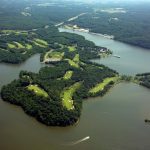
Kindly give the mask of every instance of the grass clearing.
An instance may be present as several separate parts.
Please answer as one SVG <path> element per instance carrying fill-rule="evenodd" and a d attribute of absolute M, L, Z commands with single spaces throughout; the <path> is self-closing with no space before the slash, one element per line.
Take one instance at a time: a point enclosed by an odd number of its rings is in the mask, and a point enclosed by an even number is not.
<path fill-rule="evenodd" d="M 76 54 L 74 58 L 73 57 L 73 61 L 79 63 L 79 54 Z"/>
<path fill-rule="evenodd" d="M 99 92 L 103 90 L 105 86 L 111 82 L 111 81 L 115 81 L 114 82 L 118 80 L 119 77 L 112 77 L 104 79 L 104 81 L 100 83 L 99 83 L 94 87 L 89 90 L 89 93 L 94 93 L 94 94 Z"/>
<path fill-rule="evenodd" d="M 33 40 L 39 44 L 46 46 L 48 46 L 48 45 L 47 41 L 40 39 L 35 39 Z"/>
<path fill-rule="evenodd" d="M 13 49 L 13 48 L 17 48 L 15 44 L 7 43 L 8 48 Z"/>
<path fill-rule="evenodd" d="M 69 52 L 73 52 L 76 51 L 76 47 L 74 46 L 68 46 Z"/>
<path fill-rule="evenodd" d="M 18 49 L 22 49 L 26 48 L 26 47 L 22 45 L 22 44 L 18 42 L 14 42 L 16 45 Z"/>
<path fill-rule="evenodd" d="M 64 53 L 65 52 L 59 52 L 51 50 L 49 51 L 45 54 L 43 62 L 44 62 L 55 61 L 53 62 L 57 61 L 61 61 L 63 59 Z"/>
<path fill-rule="evenodd" d="M 72 75 L 73 75 L 73 71 L 67 71 L 63 77 L 64 80 L 68 80 L 71 79 Z"/>
<path fill-rule="evenodd" d="M 32 42 L 37 46 L 44 48 L 48 47 L 47 46 L 40 44 L 34 41 Z"/>
<path fill-rule="evenodd" d="M 47 57 L 49 58 L 53 58 L 62 59 L 64 55 L 64 51 L 62 54 L 62 52 L 58 52 L 52 51 L 54 52 L 48 53 Z"/>
<path fill-rule="evenodd" d="M 49 96 L 47 92 L 41 88 L 39 87 L 37 86 L 39 85 L 29 85 L 27 88 L 29 89 L 27 90 L 34 91 L 35 94 L 36 92 L 36 94 L 41 96 L 48 97 Z"/>
<path fill-rule="evenodd" d="M 23 49 L 27 48 L 20 43 L 18 42 L 14 42 L 12 43 L 7 43 L 8 47 L 8 48 L 13 49 L 13 48 L 18 49 Z"/>
<path fill-rule="evenodd" d="M 23 35 L 28 35 L 28 32 L 27 31 L 19 30 L 2 30 L 1 32 L 5 34 L 10 34 Z"/>
<path fill-rule="evenodd" d="M 71 66 L 77 68 L 79 68 L 79 64 L 70 59 L 64 59 L 67 60 L 70 65 Z"/>
<path fill-rule="evenodd" d="M 71 86 L 66 89 L 64 89 L 60 96 L 61 96 L 63 106 L 67 108 L 67 110 L 73 110 L 74 108 L 73 99 L 72 98 L 74 93 L 81 87 L 81 83 L 79 82 L 75 83 L 75 84 Z"/>
<path fill-rule="evenodd" d="M 28 48 L 28 50 L 32 49 L 32 45 L 28 44 L 25 44 L 27 50 Z"/>
<path fill-rule="evenodd" d="M 34 39 L 32 42 L 37 46 L 44 48 L 48 47 L 48 43 L 45 41 L 41 39 Z"/>

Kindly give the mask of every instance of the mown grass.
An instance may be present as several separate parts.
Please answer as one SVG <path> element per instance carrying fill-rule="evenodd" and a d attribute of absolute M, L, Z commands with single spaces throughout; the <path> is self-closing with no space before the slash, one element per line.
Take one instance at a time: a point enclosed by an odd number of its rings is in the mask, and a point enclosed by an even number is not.
<path fill-rule="evenodd" d="M 41 45 L 43 45 L 47 47 L 48 45 L 47 41 L 45 41 L 41 39 L 34 39 L 34 41 Z"/>
<path fill-rule="evenodd" d="M 73 71 L 67 71 L 63 77 L 64 80 L 68 80 L 71 79 L 72 75 L 73 75 Z"/>
<path fill-rule="evenodd" d="M 38 95 L 46 97 L 48 97 L 48 93 L 44 90 L 41 88 L 37 86 L 39 85 L 30 85 L 26 88 L 28 88 L 28 90 L 32 91 Z"/>
<path fill-rule="evenodd" d="M 62 60 L 64 55 L 64 52 L 56 52 L 52 50 L 49 51 L 45 54 L 43 59 L 45 59 L 42 61 L 45 61 L 49 59 L 53 59 Z"/>
<path fill-rule="evenodd" d="M 70 59 L 66 59 L 70 65 L 71 66 L 77 68 L 79 68 L 79 64 Z"/>
<path fill-rule="evenodd" d="M 89 90 L 89 94 L 90 93 L 94 94 L 99 92 L 103 90 L 105 86 L 111 82 L 111 81 L 115 81 L 114 82 L 118 80 L 119 77 L 110 77 L 112 78 L 107 78 L 102 81 L 104 82 L 99 83 L 94 87 Z"/>
<path fill-rule="evenodd" d="M 27 47 L 25 48 L 29 50 L 32 49 L 32 45 L 28 44 L 24 45 Z"/>
<path fill-rule="evenodd" d="M 69 52 L 73 52 L 76 51 L 76 47 L 74 46 L 68 46 Z"/>
<path fill-rule="evenodd" d="M 17 48 L 15 44 L 7 43 L 8 48 L 13 49 L 13 48 Z"/>
<path fill-rule="evenodd" d="M 37 46 L 44 48 L 48 47 L 47 46 L 40 44 L 34 41 L 32 42 Z"/>
<path fill-rule="evenodd" d="M 76 54 L 74 58 L 73 57 L 73 61 L 79 63 L 79 54 Z"/>
<path fill-rule="evenodd" d="M 77 90 L 80 88 L 81 84 L 82 83 L 79 82 L 75 83 L 75 84 L 71 86 L 66 89 L 64 89 L 60 96 L 61 97 L 63 106 L 67 108 L 67 110 L 73 110 L 74 109 L 73 98 L 72 100 L 73 95 L 76 91 Z"/>
<path fill-rule="evenodd" d="M 22 44 L 18 42 L 14 42 L 16 45 L 18 49 L 22 49 L 26 48 L 26 47 L 22 45 Z"/>
<path fill-rule="evenodd" d="M 64 55 L 64 53 L 60 52 L 50 52 L 49 54 L 48 52 L 47 58 L 53 58 L 62 59 L 62 58 Z"/>
<path fill-rule="evenodd" d="M 24 35 L 28 35 L 28 32 L 27 31 L 19 30 L 2 30 L 1 32 L 5 34 L 12 34 L 21 35 L 19 34 Z"/>
<path fill-rule="evenodd" d="M 32 45 L 29 46 L 29 44 L 25 44 L 27 45 L 25 46 L 18 42 L 15 42 L 11 43 L 7 43 L 8 47 L 8 48 L 13 49 L 26 49 L 27 47 L 27 49 L 31 47 Z"/>

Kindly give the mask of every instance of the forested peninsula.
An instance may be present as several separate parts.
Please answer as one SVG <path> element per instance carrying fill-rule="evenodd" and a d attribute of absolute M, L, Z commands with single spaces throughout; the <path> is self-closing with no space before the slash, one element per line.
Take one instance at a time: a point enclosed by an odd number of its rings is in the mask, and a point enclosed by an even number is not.
<path fill-rule="evenodd" d="M 2 87 L 1 94 L 3 100 L 18 105 L 22 107 L 26 113 L 34 117 L 41 122 L 47 125 L 54 126 L 66 126 L 75 124 L 79 119 L 81 114 L 82 106 L 83 99 L 93 96 L 103 96 L 106 92 L 119 78 L 119 76 L 117 72 L 103 65 L 95 64 L 89 61 L 90 59 L 100 57 L 100 50 L 106 48 L 95 46 L 93 43 L 86 40 L 81 36 L 67 33 L 59 33 L 55 27 L 51 27 L 47 29 L 40 29 L 33 33 L 22 35 L 21 37 L 25 36 L 29 36 L 29 41 L 27 47 L 30 47 L 32 49 L 25 50 L 19 53 L 18 56 L 22 56 L 21 53 L 25 53 L 24 59 L 19 59 L 21 61 L 27 58 L 31 55 L 38 52 L 42 52 L 41 57 L 41 62 L 51 64 L 40 69 L 39 73 L 35 73 L 23 71 L 20 72 L 19 79 L 15 80 L 11 83 L 7 85 Z M 23 39 L 18 38 L 17 43 L 9 43 L 9 46 L 16 45 L 20 46 L 19 43 L 23 45 Z M 14 60 L 12 61 L 18 63 L 18 57 L 14 55 Z M 14 33 L 12 37 L 16 36 L 20 36 Z"/>

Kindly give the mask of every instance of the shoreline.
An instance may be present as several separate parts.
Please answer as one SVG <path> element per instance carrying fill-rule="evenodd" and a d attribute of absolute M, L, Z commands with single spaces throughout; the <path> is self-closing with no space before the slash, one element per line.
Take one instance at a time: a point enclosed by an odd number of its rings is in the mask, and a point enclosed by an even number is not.
<path fill-rule="evenodd" d="M 58 27 L 60 28 L 69 30 L 76 31 L 86 33 L 88 33 L 92 35 L 95 35 L 103 37 L 107 39 L 113 40 L 119 42 L 130 45 L 131 46 L 132 46 L 145 49 L 146 50 L 150 50 L 150 48 L 142 46 L 141 46 L 134 44 L 133 44 L 129 42 L 125 42 L 121 40 L 115 38 L 115 36 L 111 35 L 104 34 L 91 32 L 90 31 L 88 32 L 81 31 L 79 30 L 75 30 L 70 28 L 66 28 L 63 26 Z M 81 28 L 82 29 L 86 30 L 87 29 Z M 75 34 L 77 34 L 76 32 Z"/>
<path fill-rule="evenodd" d="M 115 37 L 112 35 L 103 34 L 99 33 L 91 32 L 90 29 L 88 29 L 77 27 L 76 24 L 74 28 L 74 26 L 63 25 L 65 26 L 60 26 L 60 28 L 66 29 L 74 31 L 82 32 L 87 33 L 94 35 L 96 35 L 101 36 L 105 38 L 114 40 Z"/>

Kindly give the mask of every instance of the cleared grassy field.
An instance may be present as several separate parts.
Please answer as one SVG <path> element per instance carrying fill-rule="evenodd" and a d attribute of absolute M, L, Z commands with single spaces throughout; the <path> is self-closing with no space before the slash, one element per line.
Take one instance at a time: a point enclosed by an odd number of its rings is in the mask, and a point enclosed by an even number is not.
<path fill-rule="evenodd" d="M 48 53 L 47 57 L 50 58 L 55 58 L 62 59 L 63 55 L 64 57 L 64 51 L 63 53 L 59 52 L 50 52 L 52 53 Z"/>
<path fill-rule="evenodd" d="M 73 52 L 76 51 L 76 47 L 74 46 L 68 46 L 69 52 Z"/>
<path fill-rule="evenodd" d="M 79 63 L 79 54 L 76 54 L 74 58 L 73 57 L 73 61 Z"/>
<path fill-rule="evenodd" d="M 14 48 L 19 49 L 23 49 L 27 48 L 20 43 L 18 42 L 14 42 L 12 43 L 7 43 L 8 47 L 8 48 L 13 49 Z"/>
<path fill-rule="evenodd" d="M 32 42 L 37 46 L 44 48 L 48 47 L 47 46 L 40 44 L 34 41 Z"/>
<path fill-rule="evenodd" d="M 44 61 L 51 59 L 63 60 L 62 59 L 64 55 L 64 52 L 56 52 L 52 50 L 51 50 L 47 52 L 44 57 Z"/>
<path fill-rule="evenodd" d="M 61 97 L 63 106 L 67 108 L 69 110 L 75 109 L 74 108 L 74 106 L 72 97 L 73 95 L 76 91 L 77 90 L 80 88 L 81 84 L 82 83 L 78 82 L 76 83 L 63 91 L 60 96 Z"/>
<path fill-rule="evenodd" d="M 36 42 L 42 45 L 48 46 L 48 45 L 47 41 L 45 41 L 41 39 L 34 39 L 35 41 Z"/>
<path fill-rule="evenodd" d="M 21 35 L 19 34 L 24 35 L 28 35 L 28 32 L 27 31 L 19 30 L 2 30 L 1 32 L 5 34 L 12 34 Z"/>
<path fill-rule="evenodd" d="M 41 39 L 34 39 L 33 42 L 35 45 L 40 47 L 44 48 L 48 47 L 48 43 L 45 41 Z"/>
<path fill-rule="evenodd" d="M 70 65 L 71 66 L 77 68 L 79 68 L 79 64 L 70 59 L 66 59 Z"/>
<path fill-rule="evenodd" d="M 72 75 L 73 75 L 73 71 L 67 71 L 64 76 L 63 78 L 64 80 L 68 80 L 71 79 Z"/>
<path fill-rule="evenodd" d="M 29 50 L 32 49 L 32 45 L 28 44 L 24 45 L 27 47 L 25 48 Z"/>
<path fill-rule="evenodd" d="M 14 42 L 16 45 L 18 49 L 22 49 L 26 48 L 26 47 L 22 45 L 22 44 L 18 42 Z"/>
<path fill-rule="evenodd" d="M 28 88 L 28 90 L 33 91 L 38 95 L 46 97 L 48 97 L 48 93 L 44 90 L 41 88 L 37 86 L 39 85 L 30 85 L 26 88 Z"/>
<path fill-rule="evenodd" d="M 13 49 L 13 48 L 17 48 L 15 44 L 7 43 L 8 48 Z"/>
<path fill-rule="evenodd" d="M 114 82 L 118 80 L 119 77 L 110 77 L 112 78 L 108 78 L 104 79 L 104 81 L 98 84 L 94 87 L 91 89 L 90 89 L 89 93 L 94 93 L 92 94 L 97 93 L 103 90 L 105 86 L 111 82 L 111 81 L 115 81 Z"/>

